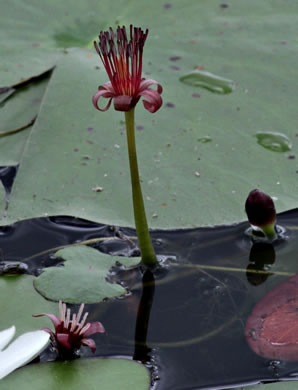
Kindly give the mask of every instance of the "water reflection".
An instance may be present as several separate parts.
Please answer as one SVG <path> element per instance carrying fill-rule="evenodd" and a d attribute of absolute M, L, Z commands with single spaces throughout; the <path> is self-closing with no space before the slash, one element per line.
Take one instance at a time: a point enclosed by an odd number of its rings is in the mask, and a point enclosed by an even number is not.
<path fill-rule="evenodd" d="M 138 309 L 136 322 L 135 337 L 135 347 L 134 352 L 133 359 L 140 361 L 144 363 L 150 360 L 149 352 L 150 354 L 151 350 L 147 345 L 147 338 L 150 315 L 155 289 L 155 279 L 153 273 L 149 269 L 144 272 L 142 280 L 142 293 Z"/>
<path fill-rule="evenodd" d="M 250 263 L 247 267 L 246 276 L 247 274 L 247 279 L 252 285 L 257 286 L 265 282 L 270 275 L 271 275 L 268 271 L 270 270 L 270 266 L 275 263 L 275 256 L 276 258 L 275 250 L 273 246 L 270 242 L 257 242 L 253 244 L 250 252 L 249 259 Z"/>

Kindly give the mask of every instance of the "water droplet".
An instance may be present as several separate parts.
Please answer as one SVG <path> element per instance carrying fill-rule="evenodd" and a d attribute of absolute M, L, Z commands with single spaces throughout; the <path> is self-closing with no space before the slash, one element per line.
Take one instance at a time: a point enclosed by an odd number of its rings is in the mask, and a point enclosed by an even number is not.
<path fill-rule="evenodd" d="M 206 89 L 214 93 L 223 94 L 227 94 L 232 92 L 235 86 L 234 82 L 232 80 L 226 79 L 208 72 L 200 70 L 195 70 L 183 76 L 178 80 L 188 85 L 199 87 Z"/>
<path fill-rule="evenodd" d="M 279 133 L 269 132 L 260 132 L 256 134 L 257 141 L 260 145 L 269 150 L 276 152 L 286 152 L 291 150 L 292 146 L 292 144 L 289 138 L 283 134 Z"/>
<path fill-rule="evenodd" d="M 201 137 L 197 139 L 198 142 L 203 143 L 207 143 L 212 141 L 212 138 L 209 136 L 203 136 L 205 137 Z"/>

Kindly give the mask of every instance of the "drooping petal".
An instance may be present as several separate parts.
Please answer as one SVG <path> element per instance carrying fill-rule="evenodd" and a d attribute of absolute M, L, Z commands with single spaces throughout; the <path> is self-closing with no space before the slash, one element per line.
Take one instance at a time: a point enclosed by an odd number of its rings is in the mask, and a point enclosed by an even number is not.
<path fill-rule="evenodd" d="M 57 342 L 58 341 L 64 348 L 68 349 L 72 349 L 73 347 L 74 346 L 70 344 L 69 339 L 69 334 L 60 333 L 56 335 Z"/>
<path fill-rule="evenodd" d="M 0 379 L 1 379 L 16 369 L 20 367 L 29 362 L 39 355 L 42 350 L 45 349 L 48 344 L 50 338 L 49 334 L 41 330 L 35 331 L 26 333 L 20 336 L 9 346 L 5 350 L 1 352 L 0 357 Z"/>
<path fill-rule="evenodd" d="M 105 329 L 102 323 L 98 322 L 92 322 L 91 324 L 90 322 L 90 327 L 88 328 L 86 332 L 84 332 L 84 337 L 88 337 L 93 334 L 98 333 L 105 333 Z"/>
<path fill-rule="evenodd" d="M 11 326 L 11 327 L 0 332 L 0 351 L 9 343 L 14 336 L 16 330 L 15 326 Z"/>
<path fill-rule="evenodd" d="M 146 98 L 146 100 L 143 100 L 143 102 L 145 109 L 147 109 L 149 112 L 154 113 L 161 107 L 162 103 L 162 99 L 158 91 L 153 90 L 149 88 L 139 93 L 138 97 L 139 96 L 142 96 Z"/>
<path fill-rule="evenodd" d="M 96 350 L 96 344 L 94 340 L 93 339 L 89 339 L 85 338 L 83 339 L 82 339 L 80 343 L 83 345 L 85 345 L 89 347 L 90 347 L 91 350 L 94 354 Z"/>
<path fill-rule="evenodd" d="M 114 89 L 109 81 L 98 88 L 98 91 L 93 95 L 92 100 L 94 107 L 100 111 L 107 111 L 109 108 L 111 104 L 112 100 L 115 95 Z M 109 98 L 110 98 L 105 108 L 101 108 L 98 106 L 98 102 L 100 98 L 100 97 Z"/>
<path fill-rule="evenodd" d="M 131 103 L 133 103 L 133 98 L 132 96 L 124 95 L 121 95 L 114 97 L 114 106 L 115 110 L 125 112 L 129 111 L 129 110 L 135 106 L 136 105 Z"/>
<path fill-rule="evenodd" d="M 52 322 L 55 328 L 55 330 L 61 326 L 62 322 L 56 315 L 52 314 L 49 314 L 44 313 L 37 315 L 33 315 L 33 317 L 39 317 L 46 316 L 51 319 Z"/>
<path fill-rule="evenodd" d="M 51 337 L 55 337 L 55 335 L 53 331 L 51 329 L 47 328 L 43 328 L 40 330 L 42 330 L 50 334 Z"/>
<path fill-rule="evenodd" d="M 140 83 L 139 89 L 139 93 L 147 89 L 148 89 L 149 86 L 153 85 L 157 85 L 157 91 L 160 95 L 162 93 L 163 89 L 161 85 L 155 80 L 151 79 L 142 79 Z"/>

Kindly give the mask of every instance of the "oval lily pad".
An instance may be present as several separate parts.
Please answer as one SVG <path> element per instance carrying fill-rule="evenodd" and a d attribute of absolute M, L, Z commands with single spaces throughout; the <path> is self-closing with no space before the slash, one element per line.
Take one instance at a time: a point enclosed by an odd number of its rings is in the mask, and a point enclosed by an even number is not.
<path fill-rule="evenodd" d="M 28 390 L 39 390 L 68 389 L 76 390 L 87 389 L 114 390 L 116 389 L 127 390 L 135 389 L 142 390 L 147 390 L 150 385 L 150 376 L 148 371 L 145 367 L 138 363 L 131 361 L 119 359 L 101 359 L 96 358 L 92 359 L 78 360 L 37 364 L 20 369 L 0 381 L 0 390 L 13 390 L 17 389 Z"/>
<path fill-rule="evenodd" d="M 298 318 L 298 275 L 295 275 L 266 294 L 254 308 L 246 323 L 245 334 L 248 343 L 255 353 L 269 359 L 293 361 L 298 361 L 298 351 L 297 347 L 298 333 L 298 328 L 297 324 Z"/>
<path fill-rule="evenodd" d="M 66 260 L 64 267 L 53 267 L 47 268 L 39 277 L 34 280 L 34 286 L 39 293 L 48 299 L 56 301 L 61 300 L 67 303 L 94 303 L 102 301 L 104 298 L 108 298 L 123 295 L 127 291 L 118 284 L 109 283 L 106 279 L 110 269 L 116 261 L 126 266 L 133 266 L 140 262 L 140 258 L 129 258 L 105 255 L 97 250 L 86 246 L 75 246 L 56 251 L 56 256 L 61 257 Z"/>

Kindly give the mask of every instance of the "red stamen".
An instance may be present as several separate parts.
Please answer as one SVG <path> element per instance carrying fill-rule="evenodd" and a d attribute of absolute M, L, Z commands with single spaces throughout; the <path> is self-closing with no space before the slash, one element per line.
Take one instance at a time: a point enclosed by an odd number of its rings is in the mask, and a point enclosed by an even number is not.
<path fill-rule="evenodd" d="M 95 41 L 94 44 L 95 48 L 101 59 L 117 96 L 124 95 L 135 97 L 137 95 L 141 80 L 142 72 L 142 57 L 143 49 L 148 33 L 148 28 L 144 33 L 142 29 L 130 25 L 130 37 L 128 41 L 125 26 L 118 27 L 116 33 L 116 38 L 111 28 L 106 32 L 100 32 L 99 37 L 99 46 Z"/>

